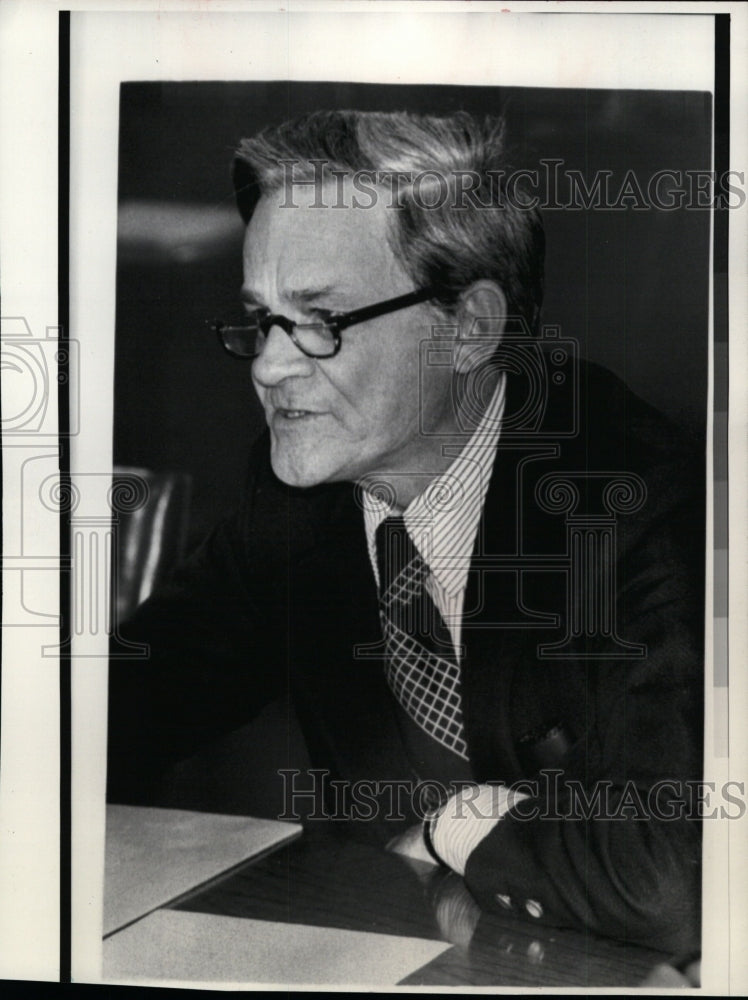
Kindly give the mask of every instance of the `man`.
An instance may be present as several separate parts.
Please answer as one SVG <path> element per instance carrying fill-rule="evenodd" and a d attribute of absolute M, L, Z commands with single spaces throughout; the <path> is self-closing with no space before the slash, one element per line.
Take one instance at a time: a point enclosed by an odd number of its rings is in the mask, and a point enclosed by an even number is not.
<path fill-rule="evenodd" d="M 443 117 L 341 112 L 315 114 L 243 141 L 233 169 L 239 207 L 245 220 L 243 322 L 218 329 L 227 350 L 252 361 L 251 378 L 265 411 L 269 431 L 255 445 L 244 503 L 137 613 L 124 637 L 149 644 L 150 658 L 113 670 L 110 705 L 110 789 L 130 797 L 149 767 L 174 761 L 243 723 L 271 698 L 287 693 L 295 705 L 313 763 L 345 789 L 345 809 L 401 853 L 452 867 L 484 910 L 513 910 L 525 920 L 582 928 L 679 953 L 698 947 L 700 834 L 683 791 L 701 776 L 703 498 L 697 463 L 664 420 L 609 373 L 577 362 L 569 340 L 538 337 L 543 278 L 543 231 L 538 215 L 506 181 L 502 127 L 461 114 Z M 419 788 L 403 809 L 392 805 L 392 788 Z"/>

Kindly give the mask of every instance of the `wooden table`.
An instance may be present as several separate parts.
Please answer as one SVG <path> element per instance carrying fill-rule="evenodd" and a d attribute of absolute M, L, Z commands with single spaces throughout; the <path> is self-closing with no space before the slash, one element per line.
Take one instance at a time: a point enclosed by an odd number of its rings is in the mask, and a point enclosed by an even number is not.
<path fill-rule="evenodd" d="M 235 969 L 233 975 L 252 978 L 253 963 L 245 953 L 247 944 L 262 938 L 263 969 L 276 946 L 281 965 L 278 982 L 340 983 L 340 976 L 357 975 L 345 970 L 345 949 L 354 947 L 372 955 L 378 946 L 393 942 L 401 945 L 390 985 L 425 986 L 514 986 L 627 987 L 639 985 L 651 969 L 668 957 L 659 952 L 582 933 L 546 928 L 510 913 L 500 916 L 480 914 L 458 875 L 427 864 L 409 861 L 371 844 L 353 840 L 344 828 L 330 822 L 305 831 L 302 837 L 255 861 L 249 862 L 142 919 L 140 944 L 134 941 L 135 966 L 144 941 L 149 941 L 160 926 L 157 919 L 183 922 L 193 936 L 190 943 L 181 931 L 172 932 L 175 942 L 158 947 L 170 957 L 171 979 L 180 965 L 173 948 L 184 947 L 186 968 L 197 947 L 209 949 L 211 929 L 230 928 L 230 933 L 212 950 L 212 969 Z M 138 922 L 107 940 L 107 945 L 117 947 L 119 935 L 138 931 Z M 296 935 L 307 942 L 300 951 L 287 949 Z M 298 953 L 304 955 L 303 968 L 290 968 L 287 962 L 299 962 Z M 324 936 L 309 939 L 311 929 L 324 929 Z M 267 983 L 269 972 L 257 973 Z M 363 984 L 369 974 L 361 971 Z M 129 969 L 136 979 L 138 968 Z M 248 936 L 242 944 L 241 930 Z"/>

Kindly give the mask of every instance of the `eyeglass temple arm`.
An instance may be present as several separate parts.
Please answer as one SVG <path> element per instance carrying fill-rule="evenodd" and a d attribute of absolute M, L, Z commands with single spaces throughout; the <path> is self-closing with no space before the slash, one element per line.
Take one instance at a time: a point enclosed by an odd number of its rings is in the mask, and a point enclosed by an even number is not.
<path fill-rule="evenodd" d="M 349 326 L 390 313 L 427 300 L 433 298 L 436 290 L 432 288 L 423 288 L 400 296 L 343 314 L 338 318 L 333 314 L 330 318 L 330 322 L 335 324 L 339 332 Z"/>

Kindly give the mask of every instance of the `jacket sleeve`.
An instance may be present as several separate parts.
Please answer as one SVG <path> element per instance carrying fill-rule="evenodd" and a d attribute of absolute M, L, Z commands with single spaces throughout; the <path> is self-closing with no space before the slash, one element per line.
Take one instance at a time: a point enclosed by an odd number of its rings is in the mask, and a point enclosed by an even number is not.
<path fill-rule="evenodd" d="M 644 644 L 647 652 L 641 660 L 594 660 L 586 662 L 588 726 L 568 754 L 566 765 L 518 789 L 532 794 L 512 808 L 470 854 L 465 870 L 466 883 L 484 911 L 514 910 L 529 921 L 574 928 L 676 953 L 698 950 L 700 941 L 700 823 L 698 817 L 698 784 L 702 777 L 703 689 L 703 559 L 702 498 L 682 500 L 653 519 L 645 531 L 625 541 L 616 607 L 622 636 Z"/>
<path fill-rule="evenodd" d="M 282 661 L 284 633 L 275 632 L 262 610 L 262 568 L 252 565 L 251 519 L 256 485 L 252 476 L 245 500 L 235 515 L 221 523 L 195 552 L 172 575 L 165 585 L 141 606 L 110 643 L 108 746 L 108 796 L 119 801 L 149 801 L 149 791 L 168 767 L 197 751 L 200 747 L 245 723 L 277 694 L 282 674 L 274 665 Z"/>

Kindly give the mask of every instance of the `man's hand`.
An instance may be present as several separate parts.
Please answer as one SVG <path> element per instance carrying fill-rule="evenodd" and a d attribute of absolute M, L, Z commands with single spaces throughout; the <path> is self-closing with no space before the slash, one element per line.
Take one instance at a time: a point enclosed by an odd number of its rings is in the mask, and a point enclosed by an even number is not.
<path fill-rule="evenodd" d="M 386 849 L 404 856 L 423 884 L 428 887 L 427 895 L 434 909 L 434 915 L 444 940 L 464 948 L 469 946 L 480 916 L 480 909 L 466 888 L 461 877 L 437 864 L 425 846 L 421 824 L 415 824 L 389 842 Z M 426 862 L 432 867 L 427 870 L 412 862 Z"/>
<path fill-rule="evenodd" d="M 682 963 L 677 963 L 676 966 L 665 963 L 659 964 L 652 970 L 641 984 L 641 987 L 650 987 L 661 989 L 697 988 L 701 986 L 700 958 L 696 958 L 683 967 Z"/>
<path fill-rule="evenodd" d="M 436 866 L 436 862 L 426 847 L 423 836 L 422 827 L 420 823 L 410 827 L 403 833 L 392 839 L 387 845 L 387 850 L 397 853 L 413 860 L 428 862 L 431 866 Z"/>

